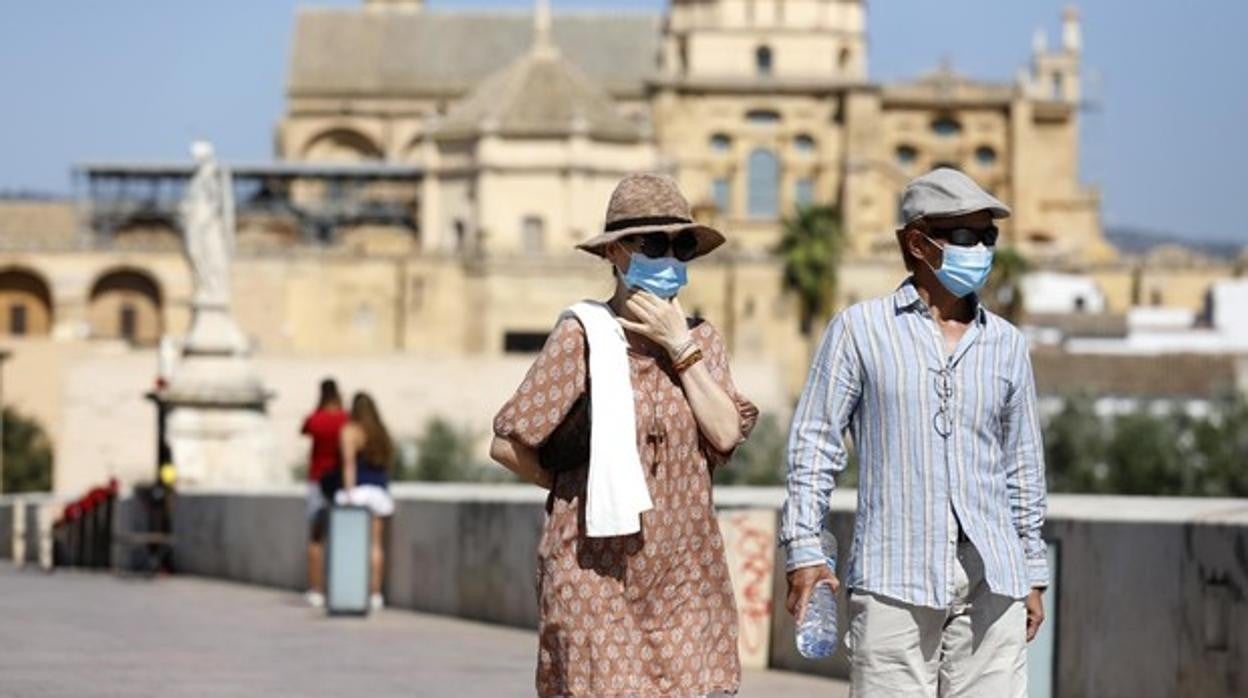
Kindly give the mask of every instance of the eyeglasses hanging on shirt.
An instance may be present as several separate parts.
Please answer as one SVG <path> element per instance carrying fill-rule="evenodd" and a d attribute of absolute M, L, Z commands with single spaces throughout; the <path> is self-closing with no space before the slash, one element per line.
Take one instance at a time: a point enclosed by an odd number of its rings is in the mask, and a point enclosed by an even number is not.
<path fill-rule="evenodd" d="M 940 400 L 940 405 L 933 418 L 933 424 L 936 431 L 942 438 L 948 438 L 952 433 L 952 406 L 953 388 L 951 371 L 946 367 L 934 372 L 934 385 L 937 395 Z"/>

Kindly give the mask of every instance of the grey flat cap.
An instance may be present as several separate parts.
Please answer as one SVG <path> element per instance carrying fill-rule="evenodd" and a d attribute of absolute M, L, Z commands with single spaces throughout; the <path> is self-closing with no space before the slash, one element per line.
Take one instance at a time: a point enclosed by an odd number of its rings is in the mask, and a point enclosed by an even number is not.
<path fill-rule="evenodd" d="M 908 224 L 920 218 L 933 218 L 957 216 L 985 210 L 989 211 L 994 219 L 1010 217 L 1011 211 L 1007 206 L 984 190 L 966 174 L 952 168 L 938 168 L 911 181 L 902 193 L 901 211 L 904 222 Z"/>

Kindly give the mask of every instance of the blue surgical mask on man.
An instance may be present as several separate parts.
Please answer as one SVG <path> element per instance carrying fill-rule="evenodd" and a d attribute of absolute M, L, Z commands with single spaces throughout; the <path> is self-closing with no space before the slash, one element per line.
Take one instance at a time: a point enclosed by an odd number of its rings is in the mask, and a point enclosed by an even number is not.
<path fill-rule="evenodd" d="M 994 255 L 993 249 L 981 243 L 971 247 L 967 247 L 949 244 L 941 245 L 930 237 L 924 236 L 943 251 L 942 265 L 938 270 L 928 264 L 944 287 L 959 298 L 964 297 L 981 289 L 986 282 L 991 271 Z"/>
<path fill-rule="evenodd" d="M 630 257 L 630 263 L 628 271 L 622 278 L 629 287 L 645 290 L 663 299 L 671 299 L 688 283 L 686 263 L 670 257 L 652 259 L 638 252 L 633 252 Z"/>

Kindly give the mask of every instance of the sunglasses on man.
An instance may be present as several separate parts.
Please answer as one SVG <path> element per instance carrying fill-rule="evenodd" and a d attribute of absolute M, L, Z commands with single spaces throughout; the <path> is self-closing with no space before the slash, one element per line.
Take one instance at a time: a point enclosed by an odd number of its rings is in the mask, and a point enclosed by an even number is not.
<path fill-rule="evenodd" d="M 627 245 L 639 250 L 644 256 L 653 259 L 657 259 L 670 256 L 682 262 L 687 262 L 695 257 L 698 249 L 698 237 L 691 231 L 684 231 L 672 236 L 662 232 L 630 235 L 621 240 Z"/>
<path fill-rule="evenodd" d="M 928 229 L 927 235 L 932 238 L 946 242 L 956 246 L 971 247 L 981 243 L 989 247 L 995 246 L 999 236 L 999 229 L 991 224 L 982 228 L 968 228 L 964 227 L 941 229 Z"/>

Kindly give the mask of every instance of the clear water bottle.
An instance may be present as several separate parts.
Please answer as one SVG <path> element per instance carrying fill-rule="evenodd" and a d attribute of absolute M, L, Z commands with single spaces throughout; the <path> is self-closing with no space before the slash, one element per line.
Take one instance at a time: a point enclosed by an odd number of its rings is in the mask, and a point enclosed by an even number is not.
<path fill-rule="evenodd" d="M 825 581 L 816 584 L 810 596 L 801 621 L 796 628 L 796 645 L 799 652 L 804 658 L 815 659 L 829 657 L 835 653 L 838 637 L 836 595 L 830 583 Z M 831 572 L 835 575 L 835 542 L 825 531 L 823 545 L 826 562 Z"/>

